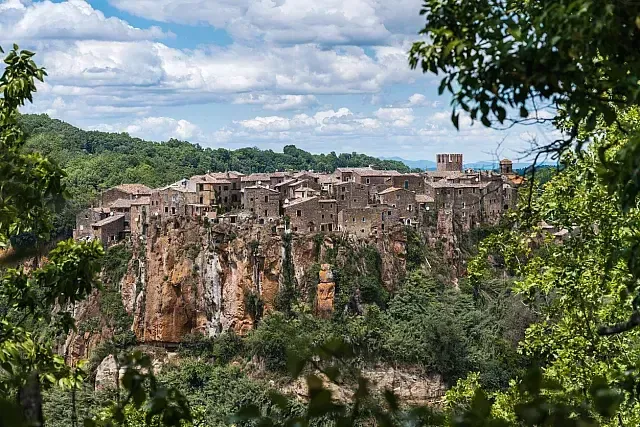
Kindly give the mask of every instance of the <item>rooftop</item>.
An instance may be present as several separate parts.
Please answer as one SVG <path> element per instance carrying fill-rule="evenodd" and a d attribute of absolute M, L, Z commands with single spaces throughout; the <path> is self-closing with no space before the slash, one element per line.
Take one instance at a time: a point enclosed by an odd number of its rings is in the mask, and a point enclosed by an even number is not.
<path fill-rule="evenodd" d="M 279 193 L 277 190 L 271 189 L 267 187 L 259 185 L 255 185 L 253 186 L 248 186 L 243 189 L 246 190 L 265 190 L 274 193 Z"/>
<path fill-rule="evenodd" d="M 111 209 L 126 208 L 130 208 L 132 204 L 133 200 L 129 199 L 118 199 L 111 203 L 110 207 Z"/>
<path fill-rule="evenodd" d="M 416 202 L 419 203 L 434 203 L 435 201 L 433 197 L 426 195 L 418 194 L 420 195 L 416 195 Z"/>
<path fill-rule="evenodd" d="M 394 187 L 390 187 L 378 193 L 378 195 L 383 195 L 391 193 L 398 191 L 404 190 L 405 189 Z M 409 191 L 407 190 L 406 190 L 404 191 Z"/>
<path fill-rule="evenodd" d="M 151 194 L 152 189 L 142 184 L 122 184 L 115 187 L 117 189 L 123 192 L 136 195 L 147 194 Z"/>
<path fill-rule="evenodd" d="M 286 208 L 297 205 L 305 203 L 313 200 L 317 200 L 317 197 L 313 196 L 315 197 L 311 197 L 296 199 L 290 201 L 289 204 L 283 206 Z"/>
<path fill-rule="evenodd" d="M 116 221 L 124 218 L 124 214 L 120 213 L 115 214 L 107 217 L 97 222 L 92 224 L 92 227 L 101 227 L 105 225 L 107 225 Z"/>

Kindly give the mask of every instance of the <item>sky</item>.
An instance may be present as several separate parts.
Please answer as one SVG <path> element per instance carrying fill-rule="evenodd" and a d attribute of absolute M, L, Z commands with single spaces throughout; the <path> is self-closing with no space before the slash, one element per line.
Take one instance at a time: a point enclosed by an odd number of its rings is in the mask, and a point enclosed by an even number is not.
<path fill-rule="evenodd" d="M 377 156 L 433 160 L 438 152 L 462 152 L 468 162 L 507 157 L 518 160 L 529 147 L 532 135 L 547 140 L 554 130 L 537 127 L 515 127 L 507 131 L 492 130 L 462 118 L 459 132 L 451 125 L 449 98 L 437 95 L 438 77 L 409 69 L 407 53 L 425 22 L 419 14 L 421 0 L 129 0 L 74 0 L 62 1 L 0 0 L 0 45 L 7 50 L 13 43 L 36 52 L 35 61 L 47 69 L 48 76 L 39 87 L 33 104 L 22 109 L 26 113 L 44 113 L 82 128 L 124 133 L 159 142 L 175 137 L 209 147 L 239 148 L 251 146 L 278 151 L 290 144 L 314 153 L 358 151 Z"/>

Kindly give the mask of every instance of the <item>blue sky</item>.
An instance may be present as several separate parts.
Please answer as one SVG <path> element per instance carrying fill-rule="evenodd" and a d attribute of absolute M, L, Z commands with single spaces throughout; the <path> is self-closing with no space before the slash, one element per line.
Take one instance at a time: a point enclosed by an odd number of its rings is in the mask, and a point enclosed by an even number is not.
<path fill-rule="evenodd" d="M 57 1 L 0 0 L 0 44 L 6 47 L 13 43 L 37 51 L 36 61 L 47 68 L 49 76 L 26 112 L 46 113 L 86 129 L 122 132 L 151 140 L 184 139 L 205 146 L 235 148 L 250 146 L 279 150 L 290 143 L 312 152 L 363 152 L 378 156 L 398 156 L 410 159 L 434 159 L 436 152 L 463 152 L 467 161 L 490 160 L 496 155 L 517 159 L 529 146 L 531 138 L 550 139 L 554 130 L 537 127 L 517 127 L 505 132 L 490 130 L 462 119 L 459 133 L 450 123 L 449 98 L 437 96 L 437 78 L 408 68 L 407 53 L 424 20 L 419 16 L 420 0 L 229 0 L 82 0 Z"/>

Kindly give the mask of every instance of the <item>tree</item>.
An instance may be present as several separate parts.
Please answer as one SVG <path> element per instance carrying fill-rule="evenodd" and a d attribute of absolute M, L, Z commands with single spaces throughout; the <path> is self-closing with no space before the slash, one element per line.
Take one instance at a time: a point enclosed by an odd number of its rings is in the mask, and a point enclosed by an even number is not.
<path fill-rule="evenodd" d="M 78 243 L 71 240 L 61 242 L 46 255 L 46 261 L 40 260 L 53 227 L 52 210 L 61 206 L 67 193 L 63 179 L 65 174 L 57 164 L 39 154 L 25 150 L 25 136 L 19 123 L 18 108 L 32 99 L 36 79 L 42 81 L 46 73 L 33 62 L 34 53 L 20 49 L 15 44 L 4 60 L 5 68 L 0 80 L 0 220 L 0 247 L 6 249 L 0 256 L 5 269 L 0 276 L 0 390 L 1 426 L 40 426 L 44 424 L 41 405 L 41 387 L 61 386 L 75 388 L 82 379 L 82 372 L 66 365 L 63 358 L 54 352 L 53 339 L 66 334 L 75 328 L 72 312 L 76 304 L 84 299 L 99 285 L 96 278 L 103 250 L 98 242 Z M 107 409 L 111 416 L 101 424 L 112 425 L 123 420 L 125 407 L 130 404 L 138 408 L 148 401 L 147 418 L 158 417 L 167 425 L 176 425 L 191 417 L 182 397 L 173 390 L 167 390 L 155 382 L 149 359 L 139 353 L 122 357 L 125 370 L 123 384 L 126 393 L 123 400 L 116 402 Z M 35 248 L 15 247 L 16 238 L 29 233 L 36 238 Z M 32 269 L 26 270 L 21 263 L 27 256 L 36 258 Z M 87 420 L 84 425 L 95 425 L 95 421 Z"/>

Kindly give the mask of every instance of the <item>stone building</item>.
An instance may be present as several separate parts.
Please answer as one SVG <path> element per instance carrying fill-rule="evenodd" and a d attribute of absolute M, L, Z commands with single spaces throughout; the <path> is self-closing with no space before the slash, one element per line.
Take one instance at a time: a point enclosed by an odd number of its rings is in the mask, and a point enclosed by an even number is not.
<path fill-rule="evenodd" d="M 300 199 L 296 199 L 285 205 L 283 207 L 285 217 L 288 217 L 290 222 L 289 227 L 294 232 L 315 232 L 320 230 L 321 220 L 320 207 L 319 198 L 315 197 Z"/>
<path fill-rule="evenodd" d="M 151 215 L 164 218 L 179 215 L 187 215 L 190 213 L 186 206 L 198 204 L 196 186 L 194 181 L 184 179 L 168 186 L 155 190 L 151 195 L 150 200 L 151 204 L 150 209 Z"/>
<path fill-rule="evenodd" d="M 300 181 L 303 180 L 306 182 L 306 187 L 308 187 L 318 191 L 319 193 L 322 188 L 320 181 L 321 174 L 306 171 L 294 174 L 294 178 Z"/>
<path fill-rule="evenodd" d="M 137 198 L 151 195 L 152 190 L 147 186 L 140 184 L 124 184 L 102 191 L 100 198 L 100 206 L 109 206 L 118 199 L 127 199 L 132 200 Z"/>
<path fill-rule="evenodd" d="M 76 216 L 76 226 L 73 232 L 73 239 L 82 239 L 90 237 L 93 237 L 93 231 L 92 224 L 100 221 L 106 218 L 110 215 L 110 209 L 107 207 L 92 207 L 80 211 Z"/>
<path fill-rule="evenodd" d="M 415 173 L 410 173 L 408 174 L 404 174 L 392 176 L 391 178 L 388 178 L 386 182 L 388 187 L 402 188 L 413 192 L 417 194 L 424 194 L 425 190 L 425 178 L 421 174 Z"/>
<path fill-rule="evenodd" d="M 504 159 L 500 161 L 500 173 L 505 175 L 514 173 L 513 172 L 513 164 L 511 160 L 507 159 Z"/>
<path fill-rule="evenodd" d="M 124 237 L 125 225 L 125 216 L 121 213 L 115 213 L 93 224 L 92 223 L 93 238 L 100 240 L 105 247 L 117 242 Z"/>
<path fill-rule="evenodd" d="M 352 181 L 348 181 L 346 182 L 342 182 L 334 186 L 334 193 L 333 198 L 337 199 L 338 207 L 338 211 L 347 208 L 366 207 L 370 201 L 369 186 L 363 184 L 359 184 Z"/>
<path fill-rule="evenodd" d="M 319 202 L 320 227 L 320 231 L 325 231 L 329 232 L 333 231 L 337 228 L 338 210 L 338 205 L 336 199 L 319 199 L 318 204 Z"/>
<path fill-rule="evenodd" d="M 264 186 L 253 186 L 243 188 L 243 198 L 242 207 L 243 209 L 252 213 L 262 222 L 276 219 L 280 217 L 280 195 L 278 191 Z"/>
<path fill-rule="evenodd" d="M 397 208 L 400 217 L 407 218 L 415 218 L 417 215 L 417 209 L 416 194 L 403 188 L 398 188 L 392 187 L 382 191 L 378 195 L 380 204 L 387 205 Z"/>
<path fill-rule="evenodd" d="M 129 227 L 132 236 L 142 235 L 146 234 L 151 201 L 150 202 L 150 197 L 142 197 L 131 202 L 130 213 Z"/>
<path fill-rule="evenodd" d="M 241 177 L 241 189 L 244 189 L 246 187 L 260 186 L 271 187 L 271 175 L 264 173 L 251 173 L 253 174 L 246 175 Z"/>
<path fill-rule="evenodd" d="M 387 231 L 395 225 L 401 223 L 398 209 L 391 206 L 383 205 L 370 205 L 362 208 L 348 208 L 341 210 L 338 214 L 338 230 L 345 233 L 361 238 L 365 238 L 374 235 Z"/>
<path fill-rule="evenodd" d="M 463 167 L 463 154 L 437 154 L 437 171 L 462 171 Z"/>

